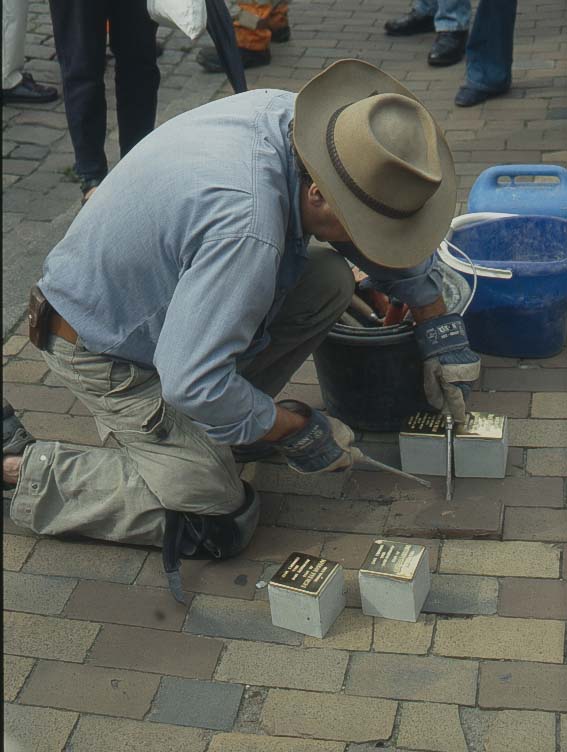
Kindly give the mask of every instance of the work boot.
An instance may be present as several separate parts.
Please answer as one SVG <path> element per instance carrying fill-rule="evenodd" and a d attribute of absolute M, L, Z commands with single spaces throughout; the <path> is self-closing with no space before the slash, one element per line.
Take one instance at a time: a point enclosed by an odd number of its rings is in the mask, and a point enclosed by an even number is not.
<path fill-rule="evenodd" d="M 14 87 L 2 90 L 2 100 L 3 104 L 20 103 L 45 103 L 53 101 L 57 99 L 59 95 L 55 87 L 38 84 L 29 73 L 23 73 L 22 81 Z"/>
<path fill-rule="evenodd" d="M 461 61 L 465 54 L 466 45 L 468 34 L 467 30 L 461 31 L 452 31 L 438 32 L 434 43 L 428 56 L 428 65 L 440 67 L 453 65 Z"/>
<path fill-rule="evenodd" d="M 225 71 L 221 63 L 216 50 L 214 47 L 202 47 L 197 54 L 196 60 L 207 72 L 214 73 L 220 73 Z M 241 56 L 244 68 L 250 68 L 257 67 L 269 64 L 271 60 L 271 54 L 269 49 L 258 51 L 254 51 L 243 48 L 238 48 Z"/>
<path fill-rule="evenodd" d="M 409 13 L 399 18 L 390 20 L 385 23 L 384 28 L 388 35 L 397 36 L 406 36 L 434 31 L 434 16 L 422 15 L 412 9 Z"/>

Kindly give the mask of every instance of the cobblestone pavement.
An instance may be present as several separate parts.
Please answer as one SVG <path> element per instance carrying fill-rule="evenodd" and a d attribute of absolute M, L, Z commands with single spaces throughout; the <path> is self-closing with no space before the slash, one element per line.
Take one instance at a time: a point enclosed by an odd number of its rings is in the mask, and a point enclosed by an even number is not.
<path fill-rule="evenodd" d="M 567 667 L 565 663 L 565 623 L 567 619 L 567 352 L 537 362 L 485 357 L 482 377 L 472 398 L 472 407 L 509 415 L 512 448 L 505 480 L 458 480 L 453 504 L 445 504 L 439 480 L 430 492 L 377 472 L 361 471 L 335 477 L 301 478 L 279 463 L 255 466 L 255 482 L 264 499 L 261 526 L 245 556 L 219 564 L 187 562 L 182 565 L 190 606 L 175 605 L 165 588 L 158 552 L 140 548 L 36 538 L 4 519 L 5 691 L 7 728 L 27 750 L 242 752 L 369 752 L 376 749 L 442 752 L 556 752 L 567 749 Z M 400 11 L 400 3 L 357 0 L 295 0 L 291 10 L 292 41 L 274 48 L 272 65 L 249 73 L 250 85 L 298 89 L 312 74 L 339 57 L 362 57 L 385 68 L 413 89 L 440 120 L 454 150 L 459 178 L 459 212 L 464 210 L 468 190 L 481 170 L 493 163 L 566 162 L 567 78 L 566 8 L 562 0 L 520 3 L 516 35 L 514 87 L 510 94 L 473 109 L 454 109 L 452 99 L 465 68 L 431 69 L 424 63 L 431 36 L 392 40 L 381 33 L 384 20 Z M 79 190 L 69 177 L 73 157 L 61 101 L 42 107 L 3 108 L 5 306 L 4 368 L 5 392 L 38 438 L 97 444 L 98 436 L 84 409 L 57 383 L 26 338 L 22 318 L 28 286 L 37 278 L 42 260 L 78 210 Z M 339 560 L 347 570 L 348 606 L 325 640 L 317 640 L 271 626 L 265 588 L 256 587 L 295 549 Z M 355 576 L 374 536 L 421 541 L 429 548 L 434 587 L 417 624 L 372 619 L 361 614 Z M 160 121 L 230 91 L 222 77 L 202 74 L 186 38 L 160 29 L 167 48 L 161 60 Z M 40 81 L 58 83 L 47 2 L 30 3 L 27 69 Z M 300 369 L 286 393 L 318 406 L 322 402 L 311 360 Z M 368 434 L 361 437 L 372 456 L 389 461 L 399 460 L 394 435 Z M 116 159 L 116 130 L 110 133 L 110 157 Z"/>

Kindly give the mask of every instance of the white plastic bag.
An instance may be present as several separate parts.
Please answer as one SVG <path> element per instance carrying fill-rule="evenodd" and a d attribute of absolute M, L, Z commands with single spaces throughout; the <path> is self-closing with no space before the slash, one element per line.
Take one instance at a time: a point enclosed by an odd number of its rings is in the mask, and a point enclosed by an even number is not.
<path fill-rule="evenodd" d="M 150 17 L 158 24 L 170 27 L 178 28 L 191 39 L 195 40 L 202 34 L 206 27 L 207 19 L 205 0 L 147 0 L 147 7 Z"/>

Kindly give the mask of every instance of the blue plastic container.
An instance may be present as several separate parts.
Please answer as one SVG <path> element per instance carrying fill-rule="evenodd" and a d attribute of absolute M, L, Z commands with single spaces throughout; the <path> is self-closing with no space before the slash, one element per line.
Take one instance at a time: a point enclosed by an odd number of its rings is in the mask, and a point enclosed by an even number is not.
<path fill-rule="evenodd" d="M 496 165 L 482 172 L 475 182 L 469 194 L 468 212 L 493 212 L 567 217 L 567 169 L 553 165 Z M 538 182 L 528 181 L 527 178 L 541 178 L 545 178 L 554 182 Z"/>
<path fill-rule="evenodd" d="M 472 347 L 480 352 L 505 357 L 544 358 L 557 354 L 564 346 L 567 335 L 567 219 L 530 215 L 491 220 L 455 230 L 451 241 L 482 266 L 513 270 L 512 279 L 496 279 L 479 277 L 476 295 L 464 318 Z M 465 275 L 472 284 L 472 275 Z"/>

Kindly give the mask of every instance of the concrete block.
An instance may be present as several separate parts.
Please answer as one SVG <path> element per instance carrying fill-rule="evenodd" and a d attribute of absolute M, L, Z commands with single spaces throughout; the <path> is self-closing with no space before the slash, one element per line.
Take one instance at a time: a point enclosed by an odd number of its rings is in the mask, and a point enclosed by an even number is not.
<path fill-rule="evenodd" d="M 61 613 L 66 603 L 77 584 L 76 580 L 68 578 L 26 574 L 22 572 L 4 572 L 4 609 L 47 615 L 55 615 Z"/>
<path fill-rule="evenodd" d="M 74 621 L 59 618 L 15 612 L 6 612 L 4 620 L 5 631 L 4 636 L 4 648 L 6 653 L 55 660 L 65 660 L 71 662 L 82 662 L 94 641 L 99 629 L 100 625 L 94 623 Z"/>
<path fill-rule="evenodd" d="M 468 708 L 461 708 L 461 723 L 466 736 L 472 749 L 501 750 L 529 750 L 529 752 L 555 752 L 555 719 L 553 713 L 509 710 L 497 711 L 491 711 Z"/>
<path fill-rule="evenodd" d="M 533 619 L 555 619 L 567 621 L 567 580 L 545 580 L 522 578 L 506 578 L 501 581 L 498 612 L 501 616 L 522 617 Z"/>
<path fill-rule="evenodd" d="M 557 578 L 559 574 L 559 550 L 551 544 L 534 542 L 462 541 L 445 541 L 443 545 L 439 569 L 440 573 L 471 574 L 505 577 L 509 576 L 524 577 Z"/>
<path fill-rule="evenodd" d="M 567 449 L 563 448 L 551 449 L 535 449 L 528 449 L 527 456 L 527 472 L 533 475 L 540 476 L 558 476 L 562 478 L 567 477 Z"/>
<path fill-rule="evenodd" d="M 459 709 L 457 705 L 444 704 L 403 702 L 401 708 L 400 726 L 397 741 L 398 745 L 405 748 L 428 750 L 435 752 L 468 752 L 468 747 L 461 726 L 459 715 Z"/>
<path fill-rule="evenodd" d="M 268 592 L 273 625 L 322 639 L 346 605 L 346 591 L 342 566 L 336 562 L 296 552 L 291 554 L 277 572 L 273 575 L 268 584 Z"/>
<path fill-rule="evenodd" d="M 304 648 L 324 648 L 353 651 L 370 651 L 372 640 L 373 622 L 372 618 L 361 613 L 360 604 L 358 608 L 345 608 L 331 627 L 324 640 L 314 637 L 306 636 L 303 642 Z"/>
<path fill-rule="evenodd" d="M 542 541 L 567 542 L 567 509 L 548 509 L 510 508 L 506 512 L 503 535 L 504 539 Z"/>
<path fill-rule="evenodd" d="M 214 735 L 207 752 L 345 752 L 345 744 L 341 742 L 334 742 L 304 739 L 294 739 L 287 737 L 272 737 L 264 735 L 229 733 L 221 733 Z"/>
<path fill-rule="evenodd" d="M 4 695 L 3 693 L 4 702 L 10 702 L 14 700 L 34 666 L 35 660 L 30 658 L 5 654 L 3 657 L 3 677 Z"/>
<path fill-rule="evenodd" d="M 427 550 L 424 546 L 404 544 L 379 539 L 374 541 L 359 572 L 359 581 L 363 613 L 370 615 L 405 621 L 417 621 L 419 614 L 430 588 L 430 574 Z"/>
<path fill-rule="evenodd" d="M 373 651 L 380 653 L 413 654 L 427 654 L 431 644 L 435 622 L 435 617 L 430 615 L 421 615 L 416 622 L 407 622 L 378 618 L 374 618 L 374 632 Z"/>
<path fill-rule="evenodd" d="M 433 574 L 431 589 L 423 608 L 423 612 L 430 613 L 463 615 L 476 614 L 495 614 L 497 609 L 498 589 L 498 580 L 494 577 L 488 577 L 468 575 Z"/>
<path fill-rule="evenodd" d="M 35 545 L 37 541 L 37 539 L 20 535 L 3 534 L 3 566 L 5 570 L 14 571 L 20 571 Z"/>
<path fill-rule="evenodd" d="M 533 394 L 531 412 L 531 416 L 534 418 L 567 419 L 567 393 L 548 393 L 543 392 Z"/>

